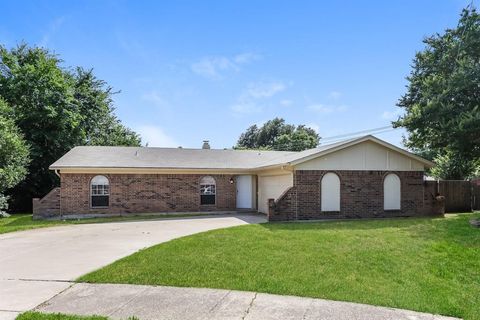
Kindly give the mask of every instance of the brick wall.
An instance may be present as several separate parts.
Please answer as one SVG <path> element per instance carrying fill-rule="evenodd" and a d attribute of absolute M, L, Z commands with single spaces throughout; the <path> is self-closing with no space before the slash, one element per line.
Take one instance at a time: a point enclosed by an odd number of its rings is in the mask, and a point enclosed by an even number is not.
<path fill-rule="evenodd" d="M 297 189 L 294 185 L 287 190 L 276 200 L 270 198 L 268 203 L 269 209 L 269 221 L 287 221 L 296 220 L 297 191 Z M 276 214 L 270 214 L 273 209 Z"/>
<path fill-rule="evenodd" d="M 316 170 L 299 170 L 294 172 L 294 186 L 285 194 L 274 202 L 269 217 L 271 221 L 302 219 L 353 218 L 385 217 L 394 216 L 412 216 L 429 214 L 433 205 L 430 200 L 428 206 L 424 204 L 424 192 L 423 171 L 407 171 L 392 172 L 398 175 L 401 181 L 401 210 L 385 211 L 383 207 L 383 178 L 391 171 L 352 171 L 346 170 L 334 171 L 340 177 L 340 212 L 321 212 L 321 180 L 324 174 L 332 171 Z M 294 204 L 292 204 L 292 198 L 295 198 Z"/>
<path fill-rule="evenodd" d="M 199 180 L 206 175 L 188 174 L 106 174 L 110 184 L 109 208 L 90 208 L 90 180 L 96 175 L 92 174 L 61 174 L 61 210 L 63 214 L 107 213 L 112 214 L 131 213 L 167 212 L 206 211 L 225 211 L 236 210 L 236 183 L 230 184 L 231 175 L 210 175 L 216 179 L 216 205 L 200 206 L 200 195 Z"/>
<path fill-rule="evenodd" d="M 212 211 L 232 211 L 236 209 L 236 183 L 230 184 L 231 175 L 212 175 L 216 181 L 216 204 L 211 206 L 200 206 L 199 180 L 205 175 L 193 174 L 186 175 L 176 174 L 116 174 L 106 175 L 110 183 L 110 199 L 109 208 L 90 208 L 90 182 L 95 174 L 61 174 L 61 191 L 58 187 L 42 199 L 34 199 L 34 211 L 36 215 L 50 216 L 60 214 L 71 214 L 102 213 L 115 214 L 161 212 Z M 324 174 L 331 171 L 311 170 L 299 170 L 294 172 L 294 186 L 285 191 L 283 195 L 270 204 L 269 220 L 274 221 L 305 219 L 377 217 L 423 215 L 442 212 L 435 198 L 435 187 L 423 181 L 423 172 L 395 172 L 401 179 L 401 211 L 383 211 L 383 178 L 390 172 L 382 171 L 334 171 L 340 177 L 341 193 L 340 212 L 321 212 L 321 180 Z"/>
<path fill-rule="evenodd" d="M 47 195 L 40 199 L 35 197 L 32 202 L 33 204 L 33 214 L 34 218 L 51 217 L 56 215 L 60 215 L 60 203 L 61 191 L 58 187 L 51 190 Z"/>

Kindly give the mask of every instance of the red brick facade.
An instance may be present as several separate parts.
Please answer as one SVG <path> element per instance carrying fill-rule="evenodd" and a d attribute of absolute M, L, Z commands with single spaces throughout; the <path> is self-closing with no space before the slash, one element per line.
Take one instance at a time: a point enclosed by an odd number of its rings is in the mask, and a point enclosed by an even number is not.
<path fill-rule="evenodd" d="M 200 205 L 200 189 L 199 180 L 206 175 L 190 174 L 104 174 L 109 179 L 110 189 L 109 208 L 91 208 L 90 201 L 90 181 L 96 174 L 61 174 L 61 187 L 60 206 L 62 214 L 76 214 L 99 213 L 118 214 L 133 213 L 170 212 L 205 211 L 230 211 L 236 209 L 236 185 L 230 183 L 231 175 L 210 175 L 216 179 L 216 205 Z"/>
<path fill-rule="evenodd" d="M 399 176 L 401 183 L 401 210 L 385 211 L 383 205 L 383 180 L 390 171 L 349 171 L 299 170 L 294 172 L 294 186 L 288 190 L 278 199 L 274 202 L 270 202 L 269 221 L 320 219 L 337 218 L 365 218 L 399 216 L 410 216 L 430 214 L 433 210 L 433 195 L 427 194 L 423 179 L 423 171 L 406 171 L 392 172 Z M 340 212 L 321 212 L 321 178 L 328 172 L 334 172 L 340 177 Z"/>
<path fill-rule="evenodd" d="M 383 207 L 383 181 L 388 171 L 348 171 L 296 170 L 293 176 L 293 187 L 285 191 L 281 197 L 269 202 L 269 221 L 275 221 L 338 218 L 358 218 L 423 215 L 438 211 L 435 199 L 436 187 L 423 181 L 423 171 L 407 171 L 393 172 L 399 176 L 401 183 L 401 210 L 385 211 Z M 216 205 L 200 205 L 200 179 L 206 175 L 198 174 L 105 174 L 109 181 L 109 206 L 105 208 L 91 208 L 90 183 L 95 174 L 70 174 L 62 173 L 61 178 L 61 188 L 56 188 L 47 196 L 40 200 L 34 200 L 34 215 L 39 216 L 90 214 L 116 214 L 170 212 L 229 211 L 236 211 L 236 183 L 230 183 L 231 175 L 212 174 L 216 182 Z M 321 178 L 328 172 L 335 172 L 340 178 L 340 212 L 321 212 Z"/>

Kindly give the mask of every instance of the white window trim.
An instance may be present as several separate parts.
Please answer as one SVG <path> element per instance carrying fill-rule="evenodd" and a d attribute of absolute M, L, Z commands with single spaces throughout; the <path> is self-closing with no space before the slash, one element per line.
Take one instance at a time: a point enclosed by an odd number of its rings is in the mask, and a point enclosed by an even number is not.
<path fill-rule="evenodd" d="M 215 201 L 217 200 L 216 193 L 217 188 L 216 187 L 216 179 L 211 176 L 205 176 L 200 179 L 199 183 L 200 193 L 200 205 L 203 206 L 216 206 L 217 202 Z M 203 204 L 201 203 L 201 199 L 202 195 L 210 196 L 214 196 L 214 200 L 215 200 L 213 204 Z M 202 193 L 205 186 L 206 187 L 210 187 L 213 186 L 214 192 L 212 193 Z"/>
<path fill-rule="evenodd" d="M 100 175 L 98 175 L 93 177 L 90 181 L 90 188 L 89 196 L 90 208 L 93 209 L 102 209 L 109 208 L 110 206 L 110 185 L 109 180 L 106 176 Z M 107 206 L 94 206 L 91 198 L 96 196 L 108 196 L 108 201 L 109 205 Z M 103 186 L 108 186 L 108 190 L 106 194 L 93 194 L 93 187 L 96 186 L 100 186 L 105 187 Z M 104 181 L 100 181 L 95 184 L 94 185 L 96 177 L 98 180 L 102 180 Z M 104 187 L 102 191 L 105 191 Z M 99 183 L 99 182 L 103 182 L 104 183 Z"/>

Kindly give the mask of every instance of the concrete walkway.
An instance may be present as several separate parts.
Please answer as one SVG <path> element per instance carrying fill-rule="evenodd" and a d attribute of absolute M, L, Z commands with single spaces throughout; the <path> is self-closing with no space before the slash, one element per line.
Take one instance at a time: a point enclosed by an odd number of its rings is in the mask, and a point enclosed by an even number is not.
<path fill-rule="evenodd" d="M 114 319 L 126 319 L 131 316 L 135 316 L 141 320 L 178 319 L 218 319 L 275 320 L 280 319 L 304 320 L 323 319 L 334 320 L 348 319 L 383 320 L 387 319 L 398 320 L 444 320 L 452 318 L 391 308 L 379 307 L 353 303 L 287 296 L 283 296 L 249 292 L 212 289 L 165 287 L 113 284 L 82 284 L 75 284 L 60 294 L 38 307 L 37 310 L 44 312 L 58 312 L 70 314 L 89 315 L 94 314 L 108 316 Z"/>
<path fill-rule="evenodd" d="M 33 308 L 71 286 L 71 281 L 86 273 L 93 271 L 141 249 L 176 238 L 209 230 L 265 221 L 264 216 L 246 215 L 225 215 L 221 216 L 209 216 L 152 220 L 61 226 L 10 233 L 0 235 L 0 320 L 12 320 L 19 313 Z"/>

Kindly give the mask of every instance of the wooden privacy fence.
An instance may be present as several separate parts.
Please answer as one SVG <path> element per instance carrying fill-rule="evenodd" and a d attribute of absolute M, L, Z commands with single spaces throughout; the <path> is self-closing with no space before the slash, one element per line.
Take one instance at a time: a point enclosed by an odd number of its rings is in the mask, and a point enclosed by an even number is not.
<path fill-rule="evenodd" d="M 472 209 L 475 210 L 480 210 L 480 185 L 472 183 Z"/>
<path fill-rule="evenodd" d="M 445 212 L 465 212 L 475 210 L 480 210 L 480 185 L 478 185 L 469 181 L 457 180 L 441 180 L 437 182 L 438 193 L 443 196 L 445 196 Z"/>

